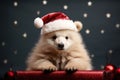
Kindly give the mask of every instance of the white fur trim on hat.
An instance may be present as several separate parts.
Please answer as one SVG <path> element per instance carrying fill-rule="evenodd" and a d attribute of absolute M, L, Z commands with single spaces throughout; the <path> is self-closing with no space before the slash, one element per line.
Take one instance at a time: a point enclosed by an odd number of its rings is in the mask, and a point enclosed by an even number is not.
<path fill-rule="evenodd" d="M 72 20 L 68 20 L 58 19 L 60 20 L 56 20 L 48 23 L 44 25 L 41 31 L 41 34 L 47 33 L 58 30 L 66 29 L 75 30 L 73 31 L 78 31 L 76 27 L 76 26 Z"/>
<path fill-rule="evenodd" d="M 40 28 L 43 26 L 43 20 L 42 19 L 38 17 L 38 18 L 35 19 L 34 22 L 35 27 Z"/>

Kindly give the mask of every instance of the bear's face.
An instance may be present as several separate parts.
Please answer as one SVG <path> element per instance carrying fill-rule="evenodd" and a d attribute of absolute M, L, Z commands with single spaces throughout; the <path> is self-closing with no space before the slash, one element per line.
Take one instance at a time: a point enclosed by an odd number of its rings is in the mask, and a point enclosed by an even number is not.
<path fill-rule="evenodd" d="M 43 41 L 47 43 L 45 44 L 47 44 L 55 48 L 56 49 L 61 50 L 65 50 L 71 47 L 72 45 L 73 44 L 78 41 L 75 40 L 78 40 L 79 42 L 79 36 L 77 32 L 70 30 L 58 30 L 60 31 L 55 31 L 48 34 L 43 35 Z"/>
<path fill-rule="evenodd" d="M 59 30 L 48 33 L 42 35 L 42 40 L 41 38 L 42 42 L 43 43 L 47 46 L 49 46 L 59 50 L 65 50 L 71 47 L 73 43 L 75 45 L 80 42 L 81 44 L 82 40 L 81 35 L 80 36 L 78 32 L 82 29 L 82 23 L 78 21 L 75 21 L 74 24 L 75 24 L 78 31 L 77 31 L 66 29 Z"/>

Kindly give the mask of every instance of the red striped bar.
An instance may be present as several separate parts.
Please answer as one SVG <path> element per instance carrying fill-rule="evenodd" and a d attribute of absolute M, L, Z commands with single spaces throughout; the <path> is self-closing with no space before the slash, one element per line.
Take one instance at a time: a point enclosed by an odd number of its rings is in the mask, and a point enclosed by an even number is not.
<path fill-rule="evenodd" d="M 27 71 L 25 72 L 21 71 L 17 71 L 17 75 L 16 80 L 103 80 L 103 72 L 105 71 L 77 71 L 72 73 L 68 73 L 64 71 L 57 71 L 49 73 L 45 73 L 40 71 Z"/>
<path fill-rule="evenodd" d="M 120 68 L 116 68 L 116 67 L 110 64 L 106 65 L 108 66 L 105 66 L 104 70 L 86 70 L 70 72 L 71 71 L 60 71 L 46 72 L 48 73 L 41 71 L 15 71 L 17 72 L 9 71 L 7 72 L 4 77 L 4 80 L 120 80 Z"/>
<path fill-rule="evenodd" d="M 62 71 L 57 71 L 46 73 L 42 71 L 17 71 L 15 72 L 11 71 L 7 72 L 7 75 L 6 75 L 4 80 L 113 80 L 113 76 L 111 76 L 111 72 L 107 72 L 103 70 L 96 70 L 98 71 L 92 70 L 88 70 L 84 71 L 77 71 L 69 73 L 70 72 Z"/>

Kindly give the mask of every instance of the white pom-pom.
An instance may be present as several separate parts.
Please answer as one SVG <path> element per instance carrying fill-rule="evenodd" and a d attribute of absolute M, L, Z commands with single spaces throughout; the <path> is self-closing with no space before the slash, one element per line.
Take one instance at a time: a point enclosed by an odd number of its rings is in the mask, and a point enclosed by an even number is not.
<path fill-rule="evenodd" d="M 38 17 L 38 18 L 35 19 L 34 22 L 35 27 L 40 28 L 43 26 L 43 20 L 42 19 Z"/>

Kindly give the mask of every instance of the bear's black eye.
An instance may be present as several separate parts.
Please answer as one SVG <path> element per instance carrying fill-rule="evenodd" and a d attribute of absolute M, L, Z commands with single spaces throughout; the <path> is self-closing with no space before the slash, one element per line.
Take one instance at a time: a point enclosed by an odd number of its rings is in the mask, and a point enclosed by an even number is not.
<path fill-rule="evenodd" d="M 67 39 L 68 39 L 68 36 L 64 37 Z"/>
<path fill-rule="evenodd" d="M 52 39 L 54 40 L 58 37 L 55 35 L 51 37 L 53 38 Z"/>

